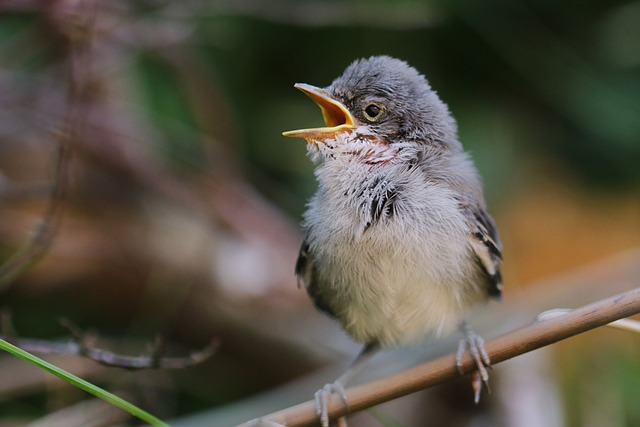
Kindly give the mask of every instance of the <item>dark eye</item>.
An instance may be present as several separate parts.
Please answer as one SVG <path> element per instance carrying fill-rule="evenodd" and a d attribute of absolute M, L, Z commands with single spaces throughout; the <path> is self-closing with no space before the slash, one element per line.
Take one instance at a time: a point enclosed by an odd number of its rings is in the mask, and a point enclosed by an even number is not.
<path fill-rule="evenodd" d="M 373 121 L 377 120 L 380 115 L 382 111 L 382 107 L 376 104 L 372 103 L 367 105 L 364 109 L 364 113 L 367 119 L 371 121 Z"/>

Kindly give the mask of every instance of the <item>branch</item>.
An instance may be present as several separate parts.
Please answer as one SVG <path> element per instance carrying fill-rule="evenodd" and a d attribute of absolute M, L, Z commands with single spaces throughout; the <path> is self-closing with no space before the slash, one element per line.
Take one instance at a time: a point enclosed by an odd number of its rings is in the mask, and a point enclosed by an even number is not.
<path fill-rule="evenodd" d="M 59 228 L 69 183 L 69 171 L 71 159 L 73 137 L 68 123 L 59 133 L 57 141 L 58 145 L 54 186 L 49 198 L 48 205 L 39 225 L 30 241 L 0 266 L 0 289 L 9 285 L 19 276 L 40 260 L 48 251 Z"/>
<path fill-rule="evenodd" d="M 67 319 L 60 321 L 73 337 L 73 341 L 63 342 L 56 342 L 24 338 L 16 338 L 7 313 L 2 312 L 2 334 L 0 338 L 26 351 L 44 354 L 70 354 L 82 356 L 108 367 L 117 367 L 130 370 L 153 369 L 181 369 L 201 363 L 211 357 L 218 347 L 218 341 L 214 340 L 207 346 L 184 357 L 165 357 L 166 346 L 163 338 L 158 338 L 150 350 L 150 356 L 129 356 L 117 354 L 113 352 L 95 347 L 91 343 L 98 337 L 89 335 L 81 330 Z"/>
<path fill-rule="evenodd" d="M 81 128 L 85 120 L 85 109 L 82 103 L 84 95 L 93 89 L 91 77 L 91 42 L 90 31 L 93 21 L 89 14 L 85 14 L 82 19 L 70 19 L 59 22 L 60 28 L 68 33 L 69 62 L 68 67 L 68 75 L 70 83 L 68 104 L 65 118 L 56 138 L 57 148 L 57 155 L 53 188 L 41 221 L 33 236 L 27 243 L 0 266 L 0 290 L 8 286 L 18 277 L 28 270 L 45 256 L 52 245 L 61 223 L 69 186 L 72 155 L 80 135 Z M 82 15 L 76 14 L 76 18 Z"/>
<path fill-rule="evenodd" d="M 607 298 L 551 319 L 536 322 L 496 338 L 486 343 L 485 348 L 494 364 L 554 343 L 640 312 L 640 287 L 630 291 Z M 391 376 L 347 389 L 348 411 L 338 398 L 331 399 L 329 403 L 329 415 L 332 419 L 362 410 L 379 404 L 447 381 L 459 376 L 454 355 L 448 355 Z M 313 400 L 266 416 L 258 420 L 252 420 L 240 426 L 245 427 L 264 425 L 275 423 L 287 426 L 304 426 L 317 425 L 318 421 Z M 467 374 L 475 371 L 475 364 L 467 353 L 462 361 L 462 372 Z"/>

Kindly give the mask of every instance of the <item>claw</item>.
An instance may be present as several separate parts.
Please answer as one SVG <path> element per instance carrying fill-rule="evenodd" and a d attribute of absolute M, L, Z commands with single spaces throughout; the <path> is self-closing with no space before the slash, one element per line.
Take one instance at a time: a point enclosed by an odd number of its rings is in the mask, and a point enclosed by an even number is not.
<path fill-rule="evenodd" d="M 474 403 L 477 405 L 480 401 L 482 386 L 483 383 L 480 375 L 478 371 L 477 371 L 472 374 L 471 381 L 471 383 L 472 389 L 474 393 Z"/>
<path fill-rule="evenodd" d="M 466 341 L 465 339 L 461 339 L 458 345 L 458 349 L 456 353 L 456 367 L 460 375 L 463 375 L 464 373 L 462 369 L 462 359 L 467 346 Z"/>
<path fill-rule="evenodd" d="M 475 363 L 477 370 L 472 377 L 472 387 L 474 391 L 474 402 L 479 403 L 481 391 L 483 384 L 488 393 L 490 392 L 489 383 L 489 374 L 488 372 L 491 368 L 491 364 L 490 359 L 485 349 L 482 337 L 473 332 L 465 323 L 461 323 L 461 329 L 466 337 L 460 341 L 456 355 L 456 366 L 461 375 L 462 373 L 462 360 L 465 350 L 468 350 Z"/>
<path fill-rule="evenodd" d="M 348 412 L 349 407 L 345 390 L 344 385 L 348 383 L 353 376 L 357 373 L 378 350 L 379 346 L 375 343 L 369 343 L 361 351 L 347 371 L 342 374 L 334 383 L 327 384 L 315 393 L 314 397 L 317 416 L 319 417 L 322 427 L 329 427 L 328 407 L 330 396 L 336 393 L 340 398 Z M 337 420 L 339 425 L 347 425 L 343 417 Z"/>
<path fill-rule="evenodd" d="M 326 384 L 314 394 L 316 413 L 320 420 L 322 427 L 329 427 L 328 406 L 330 397 L 333 395 L 338 395 L 347 409 L 348 409 L 348 403 L 345 390 L 342 384 L 338 381 L 330 384 Z"/>

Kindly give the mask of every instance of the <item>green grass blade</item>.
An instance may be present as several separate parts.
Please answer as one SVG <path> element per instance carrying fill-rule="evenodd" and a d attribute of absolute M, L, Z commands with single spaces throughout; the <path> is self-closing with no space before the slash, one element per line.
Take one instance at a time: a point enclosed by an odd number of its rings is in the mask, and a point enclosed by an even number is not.
<path fill-rule="evenodd" d="M 169 427 L 169 425 L 159 419 L 121 398 L 76 376 L 41 359 L 19 348 L 4 340 L 0 339 L 0 349 L 4 350 L 24 360 L 29 362 L 50 373 L 87 392 L 113 405 L 154 426 Z"/>

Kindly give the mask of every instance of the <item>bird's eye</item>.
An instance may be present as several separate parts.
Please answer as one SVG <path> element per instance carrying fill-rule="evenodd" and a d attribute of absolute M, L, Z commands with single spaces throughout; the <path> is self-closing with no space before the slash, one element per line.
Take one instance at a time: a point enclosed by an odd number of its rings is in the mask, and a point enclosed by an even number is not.
<path fill-rule="evenodd" d="M 383 110 L 383 109 L 380 105 L 373 103 L 369 103 L 364 109 L 364 114 L 367 119 L 371 121 L 376 121 L 380 116 Z"/>

